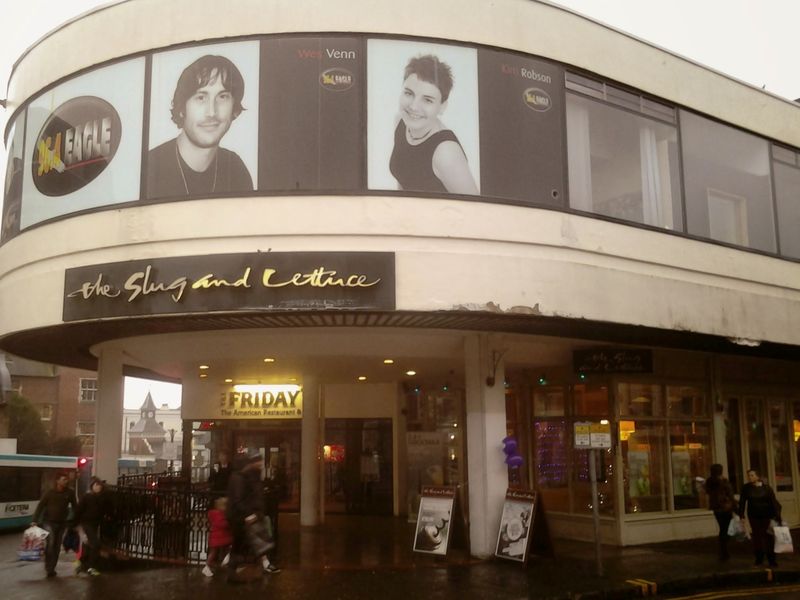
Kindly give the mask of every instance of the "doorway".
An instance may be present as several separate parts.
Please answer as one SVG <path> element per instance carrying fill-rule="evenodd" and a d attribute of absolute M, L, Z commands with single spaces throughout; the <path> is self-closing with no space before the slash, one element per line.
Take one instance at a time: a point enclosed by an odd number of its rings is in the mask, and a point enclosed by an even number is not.
<path fill-rule="evenodd" d="M 362 515 L 393 515 L 393 440 L 391 419 L 338 418 L 325 421 L 325 441 L 324 445 L 325 511 L 331 513 Z"/>

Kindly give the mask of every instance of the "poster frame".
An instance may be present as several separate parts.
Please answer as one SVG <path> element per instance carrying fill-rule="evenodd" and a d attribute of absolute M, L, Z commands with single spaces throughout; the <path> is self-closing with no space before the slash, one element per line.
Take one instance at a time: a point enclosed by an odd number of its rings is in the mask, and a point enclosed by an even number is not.
<path fill-rule="evenodd" d="M 454 524 L 456 490 L 456 486 L 422 486 L 418 514 L 414 532 L 413 551 L 438 556 L 446 556 L 449 550 L 450 542 Z M 435 549 L 425 549 L 419 546 L 419 542 L 424 539 L 424 529 L 428 524 L 428 519 L 422 516 L 427 512 L 442 512 L 443 506 L 433 507 L 434 502 L 447 505 L 447 521 L 440 527 L 433 526 L 437 528 L 436 536 L 443 532 L 442 539 L 437 545 Z"/>
<path fill-rule="evenodd" d="M 495 551 L 495 557 L 522 563 L 526 563 L 528 558 L 536 515 L 538 495 L 536 491 L 508 488 L 506 494 L 502 510 Z M 515 514 L 521 510 L 527 511 L 527 522 L 518 524 L 523 527 L 522 534 L 512 540 L 503 534 L 508 531 L 508 527 L 516 521 L 523 520 L 516 517 L 511 518 L 510 515 Z M 516 554 L 512 556 L 508 550 L 515 544 L 521 543 L 522 547 L 522 555 Z"/>

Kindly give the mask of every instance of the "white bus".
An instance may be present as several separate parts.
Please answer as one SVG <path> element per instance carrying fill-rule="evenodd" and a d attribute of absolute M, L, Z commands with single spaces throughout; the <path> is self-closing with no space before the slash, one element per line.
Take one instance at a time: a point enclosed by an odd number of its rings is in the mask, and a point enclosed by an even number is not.
<path fill-rule="evenodd" d="M 46 490 L 53 487 L 56 475 L 62 472 L 73 473 L 78 476 L 78 457 L 29 455 L 25 454 L 0 454 L 0 530 L 23 528 L 31 522 L 40 498 Z"/>

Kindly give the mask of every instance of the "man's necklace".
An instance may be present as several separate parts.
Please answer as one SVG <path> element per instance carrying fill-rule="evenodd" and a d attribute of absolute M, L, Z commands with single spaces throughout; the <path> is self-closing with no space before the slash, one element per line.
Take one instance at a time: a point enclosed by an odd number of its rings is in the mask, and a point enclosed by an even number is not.
<path fill-rule="evenodd" d="M 185 190 L 187 196 L 190 195 L 187 182 L 184 171 L 182 166 L 177 144 L 176 143 L 175 148 L 176 161 L 181 175 Z M 216 189 L 217 178 L 218 160 L 218 151 L 214 158 L 214 172 L 212 188 L 209 193 L 214 193 Z"/>

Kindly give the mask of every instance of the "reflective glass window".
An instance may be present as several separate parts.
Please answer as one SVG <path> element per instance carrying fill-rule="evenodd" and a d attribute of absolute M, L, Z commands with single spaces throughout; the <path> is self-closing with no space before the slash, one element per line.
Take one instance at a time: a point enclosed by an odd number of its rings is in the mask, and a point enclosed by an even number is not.
<path fill-rule="evenodd" d="M 666 449 L 664 424 L 638 421 L 628 421 L 632 426 L 626 430 L 624 437 L 620 429 L 620 437 L 624 466 L 624 478 L 625 512 L 631 514 L 649 512 L 661 512 L 667 510 L 666 494 L 667 486 L 664 458 Z"/>
<path fill-rule="evenodd" d="M 775 161 L 773 164 L 779 229 L 780 253 L 785 256 L 795 258 L 800 258 L 800 169 Z"/>
<path fill-rule="evenodd" d="M 573 94 L 567 94 L 567 128 L 570 206 L 575 209 L 672 230 L 682 230 L 681 190 L 676 127 Z M 623 99 L 621 90 L 614 98 L 618 101 Z"/>
<path fill-rule="evenodd" d="M 674 505 L 675 510 L 701 508 L 701 490 L 698 483 L 697 477 L 707 477 L 712 463 L 711 437 L 710 424 L 692 423 L 670 424 L 670 455 L 672 474 L 672 485 Z"/>
<path fill-rule="evenodd" d="M 687 231 L 692 234 L 732 244 L 770 252 L 776 251 L 769 155 L 767 141 L 756 136 L 685 111 L 681 111 L 681 125 L 686 203 Z"/>

